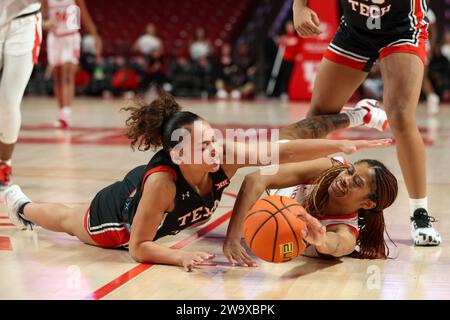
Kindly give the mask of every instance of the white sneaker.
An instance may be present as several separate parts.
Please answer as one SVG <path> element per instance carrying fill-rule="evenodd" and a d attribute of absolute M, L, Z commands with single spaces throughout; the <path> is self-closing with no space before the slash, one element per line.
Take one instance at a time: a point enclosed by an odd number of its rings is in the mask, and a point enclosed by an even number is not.
<path fill-rule="evenodd" d="M 6 205 L 10 221 L 17 226 L 23 229 L 27 229 L 32 230 L 34 226 L 34 224 L 27 220 L 23 215 L 18 212 L 20 207 L 26 203 L 30 203 L 31 201 L 22 191 L 18 185 L 13 185 L 6 189 L 3 195 Z"/>
<path fill-rule="evenodd" d="M 55 128 L 64 129 L 68 129 L 70 125 L 71 118 L 71 114 L 72 112 L 70 107 L 65 107 L 61 109 L 58 119 L 53 124 Z"/>
<path fill-rule="evenodd" d="M 435 115 L 439 112 L 440 106 L 439 108 L 440 100 L 440 99 L 438 95 L 434 93 L 432 93 L 428 95 L 427 100 L 427 106 L 428 114 L 431 115 Z"/>
<path fill-rule="evenodd" d="M 217 94 L 217 98 L 220 99 L 227 99 L 229 96 L 228 92 L 222 89 L 221 89 L 219 90 L 218 90 Z"/>
<path fill-rule="evenodd" d="M 237 100 L 241 99 L 241 92 L 238 90 L 233 90 L 231 93 L 231 98 L 235 100 Z"/>
<path fill-rule="evenodd" d="M 68 129 L 70 125 L 68 121 L 61 119 L 57 119 L 59 120 L 56 120 L 53 124 L 54 127 L 58 129 Z"/>
<path fill-rule="evenodd" d="M 361 108 L 367 110 L 367 114 L 363 117 L 363 125 L 372 128 L 374 128 L 380 131 L 384 131 L 386 129 L 388 124 L 386 112 L 383 110 L 379 101 L 372 99 L 364 99 L 359 101 L 354 108 L 357 109 Z"/>
<path fill-rule="evenodd" d="M 438 246 L 442 241 L 441 237 L 438 231 L 433 227 L 432 222 L 436 221 L 434 217 L 429 216 L 427 210 L 420 208 L 414 211 L 413 217 L 411 217 L 411 236 L 413 241 L 416 246 Z"/>

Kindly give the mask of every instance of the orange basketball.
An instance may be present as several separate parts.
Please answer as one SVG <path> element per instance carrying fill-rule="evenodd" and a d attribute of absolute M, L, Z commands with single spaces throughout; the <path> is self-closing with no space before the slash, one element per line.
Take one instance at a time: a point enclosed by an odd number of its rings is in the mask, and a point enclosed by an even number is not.
<path fill-rule="evenodd" d="M 305 226 L 304 222 L 297 218 L 293 213 L 303 207 L 295 200 L 284 196 L 269 196 L 262 199 L 258 200 L 250 210 L 244 223 L 244 237 L 247 244 L 255 255 L 265 261 L 279 263 L 288 261 L 303 253 L 306 247 L 301 235 L 301 231 Z"/>

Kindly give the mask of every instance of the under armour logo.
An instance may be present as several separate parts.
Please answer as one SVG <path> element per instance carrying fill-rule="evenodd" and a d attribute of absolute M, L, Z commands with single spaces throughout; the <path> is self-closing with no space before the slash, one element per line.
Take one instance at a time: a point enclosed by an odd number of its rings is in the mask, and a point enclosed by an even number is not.
<path fill-rule="evenodd" d="M 223 188 L 229 184 L 231 182 L 228 180 L 229 179 L 225 180 L 216 184 L 215 185 L 217 190 L 219 190 Z"/>
<path fill-rule="evenodd" d="M 190 197 L 190 193 L 188 190 L 186 193 L 182 194 L 182 200 L 184 200 Z"/>

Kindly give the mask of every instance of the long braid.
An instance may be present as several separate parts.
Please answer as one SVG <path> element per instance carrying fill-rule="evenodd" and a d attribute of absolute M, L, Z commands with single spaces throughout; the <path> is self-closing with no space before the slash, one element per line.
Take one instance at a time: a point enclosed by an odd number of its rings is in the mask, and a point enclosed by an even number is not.
<path fill-rule="evenodd" d="M 323 210 L 329 199 L 328 188 L 334 180 L 340 173 L 349 167 L 344 165 L 340 165 L 338 166 L 334 166 L 328 169 L 319 176 L 314 184 L 315 185 L 310 194 L 306 198 L 304 202 L 304 206 L 307 212 L 314 216 L 320 215 Z"/>
<path fill-rule="evenodd" d="M 391 205 L 395 200 L 397 196 L 398 190 L 397 180 L 381 162 L 374 160 L 361 160 L 356 163 L 366 163 L 375 171 L 375 188 L 374 193 L 369 197 L 376 203 L 376 207 L 370 210 L 359 210 L 358 215 L 358 224 L 360 231 L 360 235 L 357 242 L 360 251 L 355 251 L 352 256 L 364 259 L 375 259 L 379 258 L 386 259 L 389 255 L 389 248 L 384 239 L 384 233 L 387 232 L 383 212 L 383 210 Z"/>

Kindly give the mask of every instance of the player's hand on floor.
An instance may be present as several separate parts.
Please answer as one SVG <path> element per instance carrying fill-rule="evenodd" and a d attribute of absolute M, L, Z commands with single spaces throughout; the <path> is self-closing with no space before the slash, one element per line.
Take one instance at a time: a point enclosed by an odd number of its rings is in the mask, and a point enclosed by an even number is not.
<path fill-rule="evenodd" d="M 214 259 L 216 257 L 215 256 L 209 253 L 203 252 L 190 252 L 184 251 L 183 253 L 182 251 L 182 256 L 181 263 L 185 271 L 190 272 L 195 268 L 197 264 L 201 264 L 208 260 Z"/>
<path fill-rule="evenodd" d="M 240 239 L 229 239 L 227 238 L 224 243 L 223 248 L 224 255 L 225 255 L 232 265 L 238 265 L 248 267 L 258 267 L 257 263 L 248 255 L 247 251 L 241 244 Z"/>

